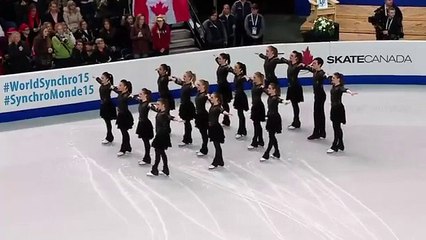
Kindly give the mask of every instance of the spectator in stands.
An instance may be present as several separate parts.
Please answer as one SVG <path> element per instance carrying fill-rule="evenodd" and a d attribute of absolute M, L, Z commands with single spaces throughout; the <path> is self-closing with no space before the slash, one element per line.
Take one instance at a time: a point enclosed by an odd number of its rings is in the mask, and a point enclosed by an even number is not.
<path fill-rule="evenodd" d="M 156 17 L 156 22 L 152 28 L 151 32 L 152 34 L 152 39 L 154 55 L 159 56 L 164 55 L 168 55 L 169 53 L 170 46 L 171 40 L 171 31 L 170 26 L 166 23 L 164 15 L 160 15 Z"/>
<path fill-rule="evenodd" d="M 251 13 L 251 2 L 246 0 L 237 0 L 232 6 L 232 13 L 235 17 L 236 22 L 235 37 L 235 44 L 236 46 L 240 46 L 245 45 L 245 40 L 247 40 L 246 31 L 245 33 L 244 25 L 245 17 Z"/>
<path fill-rule="evenodd" d="M 395 9 L 395 14 L 394 18 L 396 21 L 400 21 L 402 24 L 403 18 L 403 16 L 401 10 L 395 5 L 394 0 L 385 0 L 385 4 L 381 6 L 374 11 L 374 15 L 371 20 L 369 19 L 370 22 L 375 26 L 376 32 L 376 39 L 379 40 L 383 40 L 383 30 L 385 30 L 381 27 L 385 25 L 388 18 L 388 8 L 392 8 L 391 7 Z"/>
<path fill-rule="evenodd" d="M 53 50 L 52 41 L 49 35 L 49 29 L 46 27 L 42 27 L 39 34 L 34 38 L 34 44 L 33 48 L 34 52 L 34 61 L 36 70 L 44 70 L 52 68 Z"/>
<path fill-rule="evenodd" d="M 120 41 L 118 38 L 117 32 L 115 27 L 113 27 L 110 20 L 109 19 L 105 19 L 103 22 L 103 27 L 100 31 L 99 34 L 99 38 L 101 38 L 104 43 L 111 49 L 114 54 L 115 57 L 117 55 L 114 53 L 118 52 L 118 42 Z"/>
<path fill-rule="evenodd" d="M 138 15 L 136 18 L 136 22 L 131 30 L 130 37 L 132 41 L 132 46 L 133 54 L 134 58 L 147 57 L 149 56 L 150 52 L 150 48 L 152 40 L 151 36 L 151 32 L 148 25 L 145 22 L 145 16 L 143 15 Z"/>
<path fill-rule="evenodd" d="M 31 71 L 31 53 L 30 49 L 26 44 L 26 43 L 21 41 L 21 37 L 19 32 L 16 29 L 12 28 L 8 30 L 9 42 L 6 58 L 7 62 L 7 67 L 8 73 L 19 73 Z"/>
<path fill-rule="evenodd" d="M 120 26 L 121 26 L 120 30 L 120 34 L 119 36 L 121 44 L 121 48 L 129 50 L 131 52 L 132 47 L 131 32 L 131 31 L 135 24 L 135 20 L 133 16 L 131 15 L 124 15 L 122 18 Z"/>
<path fill-rule="evenodd" d="M 58 7 L 58 5 L 56 1 L 51 1 L 49 4 L 49 10 L 44 17 L 44 22 L 50 22 L 52 25 L 52 27 L 56 27 L 54 26 L 58 23 L 64 22 L 63 14 L 60 11 Z"/>
<path fill-rule="evenodd" d="M 218 19 L 218 15 L 216 10 L 214 9 L 211 14 L 209 19 L 203 22 L 203 26 L 205 30 L 205 38 L 209 49 L 213 49 L 222 48 L 227 46 L 227 37 L 226 30 L 222 22 Z"/>
<path fill-rule="evenodd" d="M 65 36 L 71 40 L 71 43 L 74 47 L 76 43 L 76 39 L 73 34 L 68 27 L 68 25 L 64 23 L 62 23 L 62 24 L 64 31 Z"/>
<path fill-rule="evenodd" d="M 0 75 L 2 75 L 6 74 L 5 63 L 5 55 L 7 43 L 6 37 L 5 39 L 4 34 L 2 27 L 0 25 Z"/>
<path fill-rule="evenodd" d="M 86 64 L 86 61 L 84 51 L 84 45 L 82 41 L 77 39 L 76 44 L 72 51 L 72 56 L 73 66 L 80 66 Z"/>
<path fill-rule="evenodd" d="M 75 33 L 79 27 L 79 23 L 83 20 L 83 18 L 80 12 L 80 8 L 77 7 L 75 2 L 73 1 L 68 1 L 66 7 L 64 7 L 64 15 L 63 13 L 64 20 L 68 27 L 71 31 L 73 33 Z"/>
<path fill-rule="evenodd" d="M 383 29 L 381 39 L 386 40 L 398 40 L 404 36 L 403 31 L 401 18 L 395 18 L 396 12 L 396 11 L 393 7 L 389 7 L 387 10 L 388 12 L 387 17 L 388 15 L 387 19 L 381 27 Z"/>
<path fill-rule="evenodd" d="M 72 66 L 71 56 L 72 50 L 74 47 L 73 41 L 69 35 L 65 33 L 63 24 L 59 23 L 58 22 L 55 26 L 56 34 L 52 38 L 52 42 L 54 53 L 54 63 L 56 68 L 60 68 Z"/>
<path fill-rule="evenodd" d="M 15 17 L 14 21 L 17 25 L 18 26 L 22 23 L 24 23 L 26 19 L 26 15 L 28 10 L 28 8 L 31 2 L 30 0 L 16 0 L 15 3 L 15 7 L 14 9 L 15 13 Z"/>
<path fill-rule="evenodd" d="M 79 29 L 74 33 L 75 38 L 83 41 L 83 43 L 90 42 L 94 42 L 95 39 L 94 34 L 92 30 L 88 29 L 88 25 L 86 21 L 82 20 L 79 25 Z"/>
<path fill-rule="evenodd" d="M 85 43 L 84 44 L 84 50 L 83 55 L 84 53 L 85 63 L 88 64 L 95 64 L 95 61 L 93 53 L 94 51 L 94 46 L 92 42 L 87 42 Z"/>
<path fill-rule="evenodd" d="M 53 25 L 49 22 L 44 22 L 42 26 L 42 28 L 47 28 L 49 33 L 50 38 L 52 38 L 55 34 L 55 30 L 54 32 Z"/>
<path fill-rule="evenodd" d="M 25 20 L 25 21 L 28 25 L 30 29 L 29 40 L 32 43 L 34 39 L 38 34 L 40 30 L 41 26 L 41 21 L 35 4 L 30 4 L 28 10 L 27 17 Z"/>
<path fill-rule="evenodd" d="M 31 49 L 32 46 L 32 42 L 30 42 L 30 38 L 29 37 L 30 33 L 30 29 L 28 25 L 26 23 L 22 23 L 19 27 L 19 29 L 18 29 L 21 35 L 21 41 L 25 42 Z"/>
<path fill-rule="evenodd" d="M 247 41 L 246 45 L 256 45 L 263 44 L 263 36 L 265 28 L 265 22 L 264 17 L 260 14 L 258 12 L 259 9 L 257 4 L 255 2 L 252 6 L 252 13 L 246 16 L 244 25 L 247 36 Z"/>
<path fill-rule="evenodd" d="M 95 63 L 105 63 L 113 61 L 113 56 L 112 52 L 105 42 L 102 38 L 99 38 L 95 40 L 96 45 L 95 49 L 93 52 L 93 56 L 92 56 Z"/>
<path fill-rule="evenodd" d="M 95 21 L 96 7 L 95 0 L 78 0 L 80 3 L 80 8 L 81 14 L 84 18 L 88 25 L 92 27 L 95 25 Z"/>
<path fill-rule="evenodd" d="M 235 17 L 231 14 L 230 7 L 228 4 L 225 4 L 223 8 L 222 14 L 219 17 L 223 24 L 225 28 L 227 36 L 227 47 L 231 47 L 235 46 L 235 34 L 236 22 Z"/>

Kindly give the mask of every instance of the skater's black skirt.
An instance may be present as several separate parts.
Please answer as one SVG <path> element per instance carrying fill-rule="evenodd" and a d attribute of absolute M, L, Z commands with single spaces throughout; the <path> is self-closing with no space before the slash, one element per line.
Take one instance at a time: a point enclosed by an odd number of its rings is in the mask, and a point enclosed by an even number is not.
<path fill-rule="evenodd" d="M 217 92 L 221 94 L 223 102 L 230 103 L 232 99 L 232 91 L 231 87 L 229 83 L 223 83 L 218 85 L 218 89 Z"/>
<path fill-rule="evenodd" d="M 189 103 L 182 103 L 179 108 L 179 116 L 182 120 L 189 121 L 194 119 L 195 117 L 195 107 L 193 103 L 191 102 L 187 102 Z"/>
<path fill-rule="evenodd" d="M 304 100 L 303 93 L 303 89 L 301 85 L 296 85 L 288 87 L 287 91 L 286 100 L 288 100 L 296 102 L 303 102 Z"/>
<path fill-rule="evenodd" d="M 279 114 L 275 114 L 268 116 L 266 123 L 266 130 L 269 132 L 277 133 L 281 133 L 282 131 L 282 123 L 281 116 Z"/>
<path fill-rule="evenodd" d="M 117 114 L 116 109 L 112 102 L 108 101 L 110 102 L 107 102 L 101 103 L 100 110 L 100 114 L 101 118 L 105 119 L 106 120 L 110 120 L 117 119 Z"/>
<path fill-rule="evenodd" d="M 244 91 L 240 91 L 242 92 L 236 92 L 234 101 L 233 105 L 235 109 L 240 110 L 248 111 L 249 109 L 248 101 L 247 96 Z"/>
<path fill-rule="evenodd" d="M 209 126 L 208 121 L 209 121 L 208 117 L 208 113 L 206 112 L 204 113 L 202 113 L 196 114 L 195 121 L 195 127 L 196 127 L 200 129 L 208 129 Z"/>
<path fill-rule="evenodd" d="M 276 76 L 272 76 L 274 77 L 267 77 L 269 78 L 265 79 L 265 83 L 267 83 L 264 85 L 269 85 L 270 83 L 274 83 L 278 85 L 279 85 L 278 80 Z"/>
<path fill-rule="evenodd" d="M 117 115 L 117 119 L 116 123 L 119 129 L 127 130 L 132 128 L 134 123 L 134 120 L 132 115 L 130 111 L 127 111 L 123 112 L 119 112 Z"/>
<path fill-rule="evenodd" d="M 172 147 L 170 136 L 171 135 L 167 132 L 163 132 L 165 133 L 158 133 L 156 134 L 152 143 L 152 147 L 156 148 L 157 149 L 165 149 L 165 150 L 170 147 Z"/>
<path fill-rule="evenodd" d="M 136 135 L 137 134 L 139 138 L 148 139 L 152 139 L 154 136 L 153 130 L 153 126 L 150 120 L 148 119 L 146 120 L 139 120 L 136 131 Z"/>
<path fill-rule="evenodd" d="M 263 103 L 260 103 L 252 105 L 251 112 L 251 120 L 256 121 L 264 122 L 265 120 L 265 107 Z"/>
<path fill-rule="evenodd" d="M 215 125 L 209 126 L 208 134 L 210 139 L 210 141 L 214 142 L 218 142 L 223 143 L 225 142 L 225 138 L 224 131 L 221 125 L 219 124 L 213 124 Z"/>
<path fill-rule="evenodd" d="M 346 118 L 345 109 L 343 104 L 340 104 L 336 105 L 332 105 L 330 113 L 330 118 L 333 123 L 339 123 L 346 124 Z"/>

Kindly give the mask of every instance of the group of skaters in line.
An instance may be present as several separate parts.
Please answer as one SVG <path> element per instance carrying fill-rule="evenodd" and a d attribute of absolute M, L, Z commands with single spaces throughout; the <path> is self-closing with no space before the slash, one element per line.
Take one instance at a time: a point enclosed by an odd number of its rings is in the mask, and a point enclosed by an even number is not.
<path fill-rule="evenodd" d="M 144 88 L 136 95 L 132 95 L 132 83 L 124 79 L 119 82 L 118 86 L 114 86 L 114 78 L 112 74 L 105 72 L 95 80 L 100 84 L 99 90 L 101 99 L 100 116 L 104 119 L 107 129 L 107 136 L 101 143 L 108 144 L 115 140 L 112 131 L 112 120 L 116 119 L 116 123 L 122 134 L 122 142 L 120 150 L 116 155 L 121 156 L 131 152 L 129 129 L 133 128 L 134 120 L 128 106 L 130 101 L 137 100 L 138 104 L 139 119 L 136 130 L 138 137 L 142 139 L 145 149 L 145 156 L 139 161 L 140 165 L 151 164 L 150 150 L 152 146 L 155 152 L 155 162 L 147 176 L 170 175 L 166 150 L 172 146 L 170 136 L 171 132 L 170 121 L 176 121 L 184 123 L 184 134 L 180 148 L 193 143 L 191 120 L 195 120 L 195 127 L 199 130 L 202 141 L 201 148 L 196 154 L 200 157 L 207 155 L 209 139 L 214 144 L 215 154 L 209 169 L 214 169 L 224 164 L 221 144 L 225 144 L 225 136 L 223 126 L 230 126 L 230 104 L 233 99 L 233 107 L 237 110 L 238 120 L 238 129 L 235 135 L 236 139 L 244 138 L 247 134 L 245 111 L 251 110 L 250 118 L 253 122 L 254 134 L 248 149 L 255 149 L 264 146 L 262 123 L 266 121 L 266 130 L 269 135 L 268 143 L 260 162 L 267 161 L 270 157 L 279 159 L 281 156 L 276 135 L 282 133 L 282 120 L 279 110 L 279 104 L 291 104 L 293 111 L 293 121 L 287 128 L 291 130 L 301 128 L 299 103 L 304 101 L 303 90 L 298 78 L 299 72 L 305 70 L 312 72 L 313 76 L 314 104 L 314 131 L 307 139 L 312 140 L 326 137 L 324 104 L 326 99 L 326 94 L 323 87 L 324 81 L 331 80 L 332 87 L 330 93 L 331 107 L 330 118 L 332 122 L 334 133 L 334 140 L 331 147 L 326 153 L 333 153 L 344 150 L 343 135 L 341 125 L 346 123 L 345 109 L 342 100 L 342 93 L 357 94 L 344 87 L 344 76 L 337 72 L 328 76 L 322 69 L 323 59 L 315 58 L 311 64 L 306 65 L 302 63 L 303 58 L 301 52 L 293 51 L 288 58 L 278 57 L 278 49 L 270 45 L 264 54 L 257 55 L 264 60 L 264 74 L 260 72 L 255 72 L 252 77 L 248 77 L 246 65 L 238 61 L 232 68 L 230 54 L 222 53 L 214 59 L 218 65 L 216 72 L 217 78 L 217 92 L 209 93 L 209 81 L 202 79 L 197 79 L 195 74 L 191 71 L 185 72 L 182 78 L 172 76 L 170 66 L 162 63 L 156 70 L 158 74 L 158 85 L 159 99 L 153 104 L 151 90 Z M 287 72 L 288 86 L 285 100 L 280 97 L 280 88 L 275 71 L 278 64 L 288 65 Z M 170 82 L 180 85 L 180 103 L 178 113 L 179 117 L 171 115 L 170 111 L 175 109 L 175 100 L 169 88 Z M 244 89 L 245 82 L 251 82 L 251 107 Z M 150 111 L 156 112 L 154 127 L 148 116 Z M 111 92 L 118 93 L 117 107 L 112 100 Z M 227 80 L 230 73 L 234 75 L 233 85 Z M 262 100 L 263 93 L 268 97 L 266 107 Z M 162 159 L 164 168 L 159 172 L 158 167 Z M 210 102 L 210 109 L 206 108 L 206 102 Z M 196 92 L 194 102 L 190 97 Z"/>

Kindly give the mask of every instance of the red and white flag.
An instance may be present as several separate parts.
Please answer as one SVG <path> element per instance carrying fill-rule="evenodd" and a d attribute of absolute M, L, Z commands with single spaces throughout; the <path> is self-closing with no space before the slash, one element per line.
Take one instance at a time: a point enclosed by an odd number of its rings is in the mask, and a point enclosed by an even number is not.
<path fill-rule="evenodd" d="M 187 0 L 133 0 L 133 13 L 135 17 L 139 14 L 144 14 L 147 23 L 151 23 L 155 22 L 157 16 L 164 15 L 167 23 L 172 24 L 174 23 L 187 21 L 190 19 L 190 15 Z"/>

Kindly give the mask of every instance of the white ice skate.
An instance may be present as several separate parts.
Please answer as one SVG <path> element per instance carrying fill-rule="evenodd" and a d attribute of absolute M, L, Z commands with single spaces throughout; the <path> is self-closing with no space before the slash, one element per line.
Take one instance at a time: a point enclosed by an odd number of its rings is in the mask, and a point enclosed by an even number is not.
<path fill-rule="evenodd" d="M 292 125 L 289 125 L 288 128 L 290 130 L 295 130 L 297 128 Z"/>
<path fill-rule="evenodd" d="M 246 135 L 236 134 L 235 137 L 236 139 L 240 139 L 244 137 Z"/>
<path fill-rule="evenodd" d="M 182 142 L 178 144 L 179 147 L 183 147 L 191 145 L 191 143 L 186 143 Z"/>
<path fill-rule="evenodd" d="M 249 145 L 247 148 L 250 150 L 257 148 L 258 147 L 252 146 L 254 145 Z"/>
<path fill-rule="evenodd" d="M 157 176 L 152 173 L 153 172 L 148 172 L 146 175 L 150 177 L 152 177 Z"/>
<path fill-rule="evenodd" d="M 330 149 L 327 150 L 327 153 L 330 154 L 337 152 L 337 151 L 334 150 L 330 148 Z"/>
<path fill-rule="evenodd" d="M 139 159 L 138 164 L 142 166 L 145 165 L 149 164 L 145 162 L 146 161 L 140 160 Z"/>
<path fill-rule="evenodd" d="M 261 157 L 260 160 L 260 162 L 263 162 L 269 160 L 263 157 Z"/>
<path fill-rule="evenodd" d="M 105 145 L 106 144 L 110 144 L 111 142 L 105 139 L 104 139 L 100 142 Z"/>
<path fill-rule="evenodd" d="M 216 166 L 212 165 L 211 165 L 207 168 L 210 170 L 217 168 Z"/>
<path fill-rule="evenodd" d="M 117 155 L 119 157 L 124 156 L 126 154 L 123 152 L 118 152 Z"/>
<path fill-rule="evenodd" d="M 197 151 L 196 154 L 196 155 L 200 157 L 203 156 L 207 155 L 199 151 Z"/>

